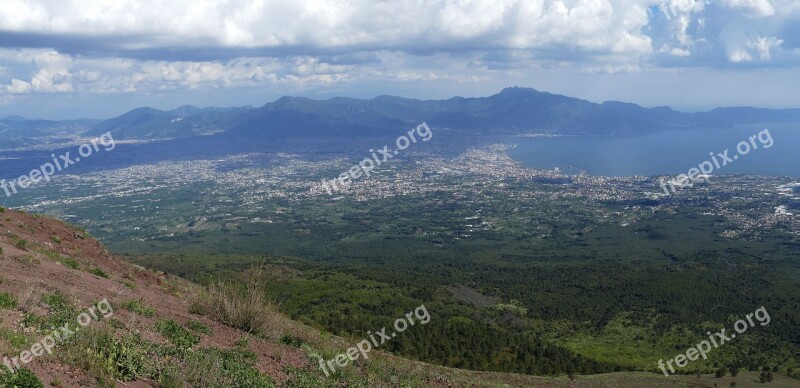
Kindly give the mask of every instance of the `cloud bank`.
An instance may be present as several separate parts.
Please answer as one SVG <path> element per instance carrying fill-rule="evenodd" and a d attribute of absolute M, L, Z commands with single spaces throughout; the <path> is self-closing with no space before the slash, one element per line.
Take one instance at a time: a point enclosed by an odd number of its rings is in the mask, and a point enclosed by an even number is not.
<path fill-rule="evenodd" d="M 794 68 L 800 64 L 800 0 L 672 0 L 663 2 L 628 0 L 444 0 L 422 1 L 326 0 L 285 1 L 267 0 L 189 1 L 119 0 L 2 0 L 0 7 L 0 96 L 61 93 L 98 94 L 275 86 L 287 86 L 299 91 L 306 87 L 354 82 L 401 82 L 411 80 L 449 80 L 453 82 L 480 82 L 545 69 L 563 69 L 582 74 L 636 74 L 644 71 L 699 68 L 740 69 L 742 74 L 759 69 Z"/>

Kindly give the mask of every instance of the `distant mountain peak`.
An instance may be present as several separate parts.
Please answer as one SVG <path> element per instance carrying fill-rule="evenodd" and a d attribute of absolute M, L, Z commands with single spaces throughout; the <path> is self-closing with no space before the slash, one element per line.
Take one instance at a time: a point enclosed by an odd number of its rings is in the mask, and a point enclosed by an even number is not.
<path fill-rule="evenodd" d="M 25 117 L 17 115 L 10 115 L 2 118 L 2 120 L 15 121 L 28 121 L 29 119 Z"/>
<path fill-rule="evenodd" d="M 200 108 L 192 105 L 182 105 L 178 107 L 171 111 L 171 113 L 182 116 L 190 115 L 195 114 L 203 110 L 203 109 Z"/>
<path fill-rule="evenodd" d="M 525 95 L 544 93 L 534 88 L 513 86 L 514 87 L 509 87 L 502 89 L 498 95 L 510 96 Z"/>

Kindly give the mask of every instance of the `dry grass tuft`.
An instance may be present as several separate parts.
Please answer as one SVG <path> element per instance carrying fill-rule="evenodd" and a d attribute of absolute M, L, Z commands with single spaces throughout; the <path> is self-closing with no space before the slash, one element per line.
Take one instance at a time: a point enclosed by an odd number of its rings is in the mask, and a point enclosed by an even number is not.
<path fill-rule="evenodd" d="M 190 312 L 196 314 L 203 315 L 232 327 L 239 329 L 251 334 L 274 338 L 279 338 L 283 333 L 283 318 L 278 311 L 276 306 L 266 295 L 263 272 L 259 269 L 251 272 L 247 281 L 243 287 L 224 282 L 214 282 L 191 303 Z"/>

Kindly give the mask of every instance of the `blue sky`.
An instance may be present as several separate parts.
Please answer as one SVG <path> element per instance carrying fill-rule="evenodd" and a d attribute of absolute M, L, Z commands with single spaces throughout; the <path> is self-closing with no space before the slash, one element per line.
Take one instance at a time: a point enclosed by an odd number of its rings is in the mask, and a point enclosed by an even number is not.
<path fill-rule="evenodd" d="M 490 95 L 507 86 L 525 86 L 597 101 L 622 100 L 649 106 L 666 105 L 691 111 L 723 106 L 800 107 L 800 0 L 675 0 L 662 2 L 626 0 L 432 0 L 428 1 L 318 0 L 139 1 L 59 0 L 50 1 L 0 0 L 0 114 L 42 118 L 111 117 L 141 105 L 165 109 L 187 104 L 206 106 L 261 105 L 286 94 L 322 98 L 337 96 L 368 97 L 387 94 L 423 99 Z"/>

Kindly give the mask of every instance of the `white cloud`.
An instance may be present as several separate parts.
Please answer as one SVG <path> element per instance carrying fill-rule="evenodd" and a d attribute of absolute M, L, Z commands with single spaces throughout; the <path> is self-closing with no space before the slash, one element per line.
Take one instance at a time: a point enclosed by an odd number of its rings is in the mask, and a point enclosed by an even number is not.
<path fill-rule="evenodd" d="M 535 68 L 562 68 L 582 74 L 610 74 L 635 73 L 662 62 L 719 67 L 747 61 L 754 66 L 784 61 L 790 65 L 799 63 L 793 47 L 784 47 L 786 27 L 800 15 L 800 1 L 796 0 L 601 0 L 433 0 L 415 3 L 404 0 L 226 0 L 182 0 L 167 2 L 159 0 L 0 0 L 0 31 L 26 33 L 32 38 L 47 37 L 38 47 L 54 45 L 53 49 L 0 49 L 0 62 L 6 67 L 0 78 L 0 94 L 61 93 L 118 93 L 250 87 L 268 85 L 292 85 L 297 88 L 360 81 L 423 81 L 446 80 L 470 82 L 514 76 Z"/>
<path fill-rule="evenodd" d="M 688 50 L 677 48 L 672 48 L 669 52 L 671 55 L 679 57 L 687 57 L 691 55 L 690 51 Z"/>
<path fill-rule="evenodd" d="M 541 48 L 557 44 L 597 50 L 648 52 L 649 40 L 639 29 L 647 23 L 646 4 L 635 0 L 484 0 L 409 2 L 401 0 L 327 0 L 292 1 L 272 0 L 234 0 L 223 2 L 211 0 L 174 1 L 148 0 L 45 0 L 33 1 L 7 0 L 0 11 L 0 24 L 3 30 L 51 34 L 81 34 L 93 36 L 119 36 L 140 38 L 129 48 L 182 46 L 199 47 L 210 45 L 225 47 L 275 47 L 297 45 L 324 47 L 370 46 L 405 47 L 418 43 L 448 44 L 466 41 L 501 48 Z"/>
<path fill-rule="evenodd" d="M 581 72 L 587 74 L 626 74 L 639 73 L 643 70 L 639 66 L 631 65 L 620 65 L 616 66 L 610 65 L 604 65 L 602 66 L 589 67 L 581 69 Z"/>
<path fill-rule="evenodd" d="M 34 67 L 35 71 L 28 81 L 16 78 L 12 78 L 10 84 L 5 87 L 6 92 L 10 94 L 22 94 L 36 92 L 54 93 L 63 92 L 71 92 L 73 89 L 71 82 L 72 75 L 70 69 L 72 65 L 72 59 L 68 56 L 66 56 L 52 50 L 16 50 L 14 51 L 5 51 L 0 54 L 0 58 L 4 61 L 14 61 L 22 63 L 28 63 Z"/>
<path fill-rule="evenodd" d="M 729 48 L 728 53 L 728 58 L 732 62 L 750 62 L 757 58 L 761 61 L 770 61 L 772 58 L 772 52 L 781 47 L 784 40 L 774 36 L 760 36 L 753 39 L 746 40 Z"/>
<path fill-rule="evenodd" d="M 702 16 L 706 10 L 711 0 L 672 0 L 661 3 L 658 7 L 659 11 L 666 20 L 668 25 L 668 30 L 666 38 L 669 42 L 663 45 L 659 51 L 661 53 L 666 53 L 674 57 L 687 57 L 691 56 L 692 50 L 696 45 L 705 43 L 704 33 L 705 27 L 705 18 Z"/>
<path fill-rule="evenodd" d="M 771 59 L 771 54 L 773 50 L 779 48 L 783 44 L 784 40 L 778 38 L 773 36 L 774 37 L 759 37 L 752 42 L 751 46 L 754 50 L 758 52 L 759 57 L 762 61 L 766 61 Z"/>
<path fill-rule="evenodd" d="M 275 57 L 242 57 L 224 61 L 142 61 L 124 58 L 106 58 L 74 57 L 47 50 L 30 49 L 22 50 L 0 49 L 0 62 L 28 65 L 29 69 L 29 78 L 15 77 L 0 86 L 0 95 L 63 92 L 74 92 L 95 94 L 142 93 L 154 93 L 172 90 L 208 90 L 220 88 L 239 88 L 273 86 L 287 86 L 297 89 L 361 80 L 400 81 L 449 80 L 454 81 L 475 82 L 486 81 L 487 77 L 477 73 L 492 73 L 487 69 L 472 69 L 473 74 L 464 77 L 468 64 L 458 62 L 444 54 L 416 57 L 397 52 L 378 52 L 374 62 L 356 65 L 326 62 L 317 57 L 305 56 Z"/>
<path fill-rule="evenodd" d="M 753 60 L 752 55 L 748 52 L 744 50 L 740 49 L 736 49 L 729 52 L 728 57 L 731 62 L 748 62 Z"/>
<path fill-rule="evenodd" d="M 771 0 L 721 0 L 720 3 L 732 9 L 739 10 L 751 17 L 761 17 L 770 16 L 775 14 L 775 9 L 770 1 Z"/>
<path fill-rule="evenodd" d="M 779 66 L 795 66 L 800 62 L 788 55 L 779 55 L 790 51 L 794 48 L 783 48 L 784 36 L 793 32 L 792 26 L 800 16 L 800 0 L 668 0 L 659 9 L 665 27 L 654 33 L 656 43 L 660 48 L 657 52 L 677 57 L 685 58 L 682 63 L 688 63 L 714 67 L 724 67 L 734 63 L 749 63 L 752 65 Z"/>
<path fill-rule="evenodd" d="M 23 94 L 28 93 L 32 91 L 32 85 L 28 82 L 23 81 L 16 79 L 12 79 L 11 84 L 6 87 L 7 91 L 11 94 Z"/>

